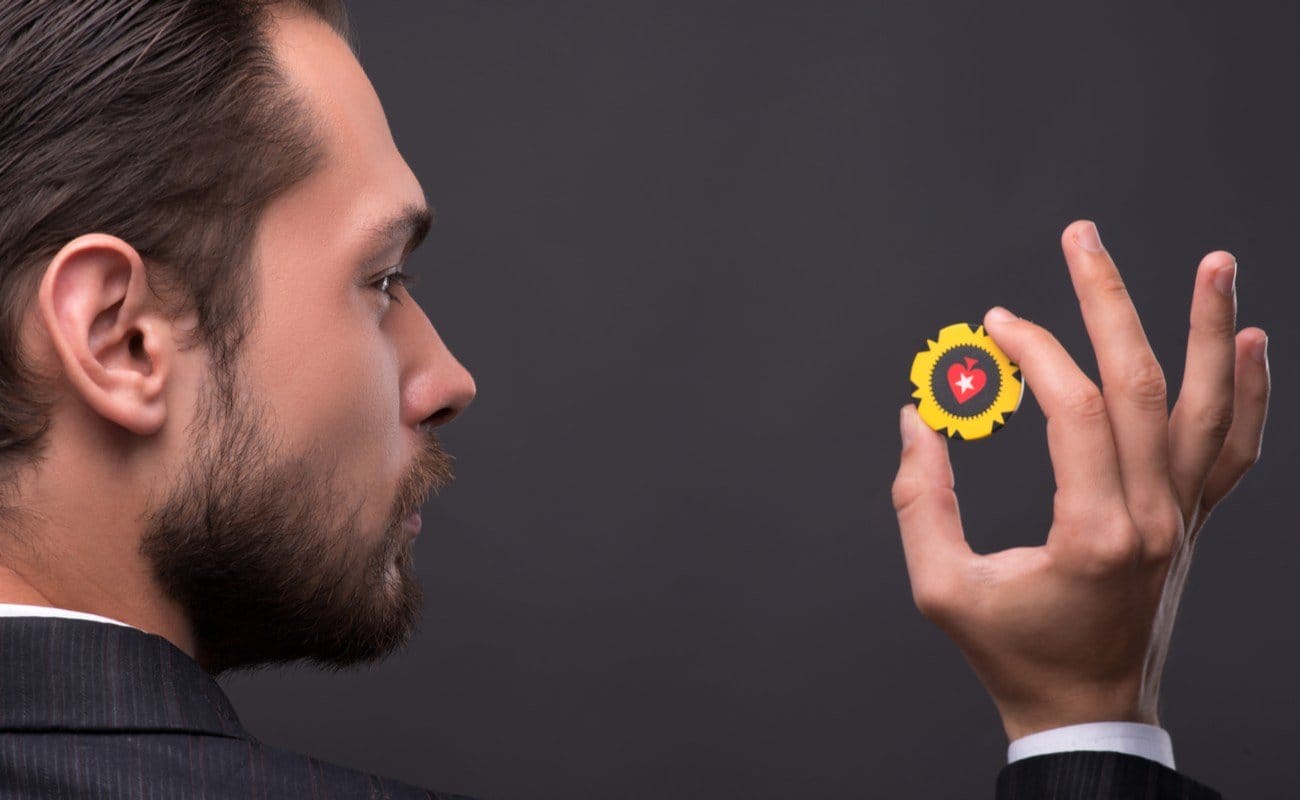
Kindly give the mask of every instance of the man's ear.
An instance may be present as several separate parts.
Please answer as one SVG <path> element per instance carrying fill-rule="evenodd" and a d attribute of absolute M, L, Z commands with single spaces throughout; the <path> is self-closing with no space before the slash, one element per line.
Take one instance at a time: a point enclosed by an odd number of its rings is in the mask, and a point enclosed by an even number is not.
<path fill-rule="evenodd" d="M 80 236 L 64 246 L 50 261 L 38 290 L 39 313 L 70 388 L 79 395 L 81 401 L 107 419 L 138 435 L 148 436 L 160 430 L 166 414 L 164 388 L 171 357 L 170 325 L 155 305 L 141 257 L 133 247 L 117 237 L 99 233 Z"/>

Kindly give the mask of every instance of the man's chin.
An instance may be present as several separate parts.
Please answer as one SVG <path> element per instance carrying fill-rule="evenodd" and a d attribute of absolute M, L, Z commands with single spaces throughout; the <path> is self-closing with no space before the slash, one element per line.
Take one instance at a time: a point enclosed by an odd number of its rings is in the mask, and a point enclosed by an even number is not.
<path fill-rule="evenodd" d="M 418 623 L 423 608 L 423 591 L 413 569 L 413 557 L 409 547 L 403 546 L 376 575 L 371 564 L 368 579 L 348 581 L 352 587 L 340 591 L 341 582 L 317 586 L 298 602 L 289 602 L 284 594 L 257 596 L 258 590 L 250 585 L 242 603 L 223 606 L 206 602 L 204 593 L 190 594 L 189 615 L 194 622 L 198 661 L 212 674 L 306 661 L 334 671 L 377 662 L 406 646 Z M 231 596 L 232 585 L 205 597 Z"/>

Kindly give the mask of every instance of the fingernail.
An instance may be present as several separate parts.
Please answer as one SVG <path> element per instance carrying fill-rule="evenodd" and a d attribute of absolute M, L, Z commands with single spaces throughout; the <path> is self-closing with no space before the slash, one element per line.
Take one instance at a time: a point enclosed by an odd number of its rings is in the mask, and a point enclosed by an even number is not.
<path fill-rule="evenodd" d="M 1263 364 L 1266 360 L 1266 356 L 1268 340 L 1267 334 L 1265 337 L 1253 347 L 1251 355 L 1258 362 Z"/>
<path fill-rule="evenodd" d="M 1003 307 L 999 306 L 994 306 L 986 315 L 986 319 L 996 323 L 1001 323 L 1010 321 L 1016 319 L 1015 315 Z"/>
<path fill-rule="evenodd" d="M 1235 279 L 1237 265 L 1234 259 L 1232 264 L 1217 271 L 1213 279 L 1214 286 L 1224 295 L 1231 295 L 1234 289 Z"/>
<path fill-rule="evenodd" d="M 912 406 L 903 406 L 900 412 L 900 431 L 903 447 L 905 448 L 910 444 L 912 437 L 912 427 L 910 417 Z"/>
<path fill-rule="evenodd" d="M 1085 250 L 1094 253 L 1101 252 L 1103 248 L 1097 227 L 1094 223 L 1090 222 L 1078 229 L 1075 235 L 1075 242 Z"/>

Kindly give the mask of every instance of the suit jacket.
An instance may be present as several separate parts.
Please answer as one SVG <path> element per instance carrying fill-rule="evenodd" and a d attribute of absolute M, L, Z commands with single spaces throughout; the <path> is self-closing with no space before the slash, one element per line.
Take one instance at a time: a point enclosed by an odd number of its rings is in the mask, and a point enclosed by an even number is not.
<path fill-rule="evenodd" d="M 424 789 L 265 745 L 244 729 L 223 689 L 194 660 L 161 636 L 118 625 L 65 618 L 0 617 L 0 799 L 13 800 L 64 798 L 120 798 L 277 800 L 281 798 L 431 800 L 459 797 Z"/>
<path fill-rule="evenodd" d="M 1007 765 L 997 777 L 997 800 L 1170 800 L 1223 800 L 1219 793 L 1154 761 L 1113 752 L 1069 752 L 1026 758 Z"/>
<path fill-rule="evenodd" d="M 78 798 L 158 798 L 168 800 L 275 800 L 294 798 L 318 800 L 471 800 L 462 796 L 439 793 L 265 745 L 244 729 L 223 689 L 197 663 L 163 637 L 120 625 L 53 617 L 0 617 L 0 799 L 11 800 Z M 997 780 L 997 800 L 1220 800 L 1219 794 L 1152 761 L 1113 753 L 1066 753 L 1024 759 L 1004 767 Z"/>

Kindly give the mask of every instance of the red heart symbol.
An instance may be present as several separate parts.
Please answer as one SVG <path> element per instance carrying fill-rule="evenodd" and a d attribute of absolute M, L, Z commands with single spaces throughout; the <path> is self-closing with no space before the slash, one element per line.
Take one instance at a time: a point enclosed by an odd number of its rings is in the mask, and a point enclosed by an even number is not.
<path fill-rule="evenodd" d="M 948 370 L 947 377 L 949 386 L 958 403 L 964 403 L 979 394 L 986 384 L 987 375 L 983 369 L 973 368 L 978 363 L 977 359 L 967 357 L 965 368 L 956 363 L 952 364 Z"/>

